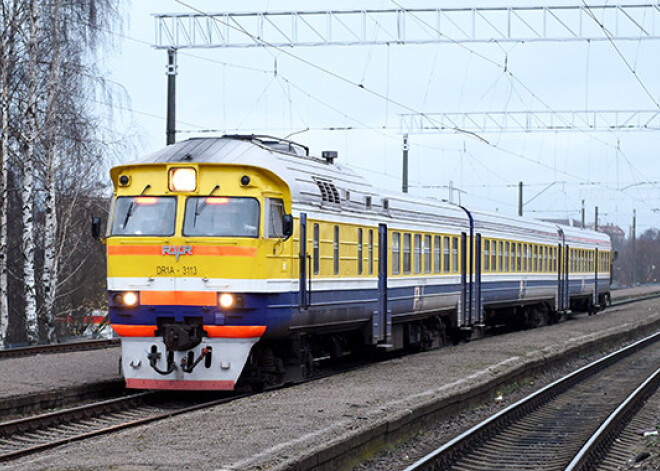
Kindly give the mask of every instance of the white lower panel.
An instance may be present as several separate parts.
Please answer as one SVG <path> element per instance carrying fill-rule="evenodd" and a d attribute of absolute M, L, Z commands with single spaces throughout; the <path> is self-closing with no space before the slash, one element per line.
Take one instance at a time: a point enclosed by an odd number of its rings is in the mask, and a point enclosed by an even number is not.
<path fill-rule="evenodd" d="M 260 338 L 207 338 L 196 347 L 190 350 L 180 352 L 174 352 L 174 363 L 177 367 L 172 373 L 165 375 L 160 374 L 151 367 L 149 357 L 154 344 L 161 355 L 156 364 L 161 371 L 167 371 L 167 352 L 163 340 L 157 337 L 139 337 L 131 338 L 123 337 L 122 342 L 122 369 L 129 388 L 150 389 L 217 389 L 221 390 L 232 389 L 242 372 L 253 345 L 257 342 Z M 183 372 L 180 366 L 182 358 L 187 358 L 189 351 L 193 352 L 196 360 L 204 347 L 212 347 L 211 364 L 207 369 L 203 358 L 191 373 Z"/>

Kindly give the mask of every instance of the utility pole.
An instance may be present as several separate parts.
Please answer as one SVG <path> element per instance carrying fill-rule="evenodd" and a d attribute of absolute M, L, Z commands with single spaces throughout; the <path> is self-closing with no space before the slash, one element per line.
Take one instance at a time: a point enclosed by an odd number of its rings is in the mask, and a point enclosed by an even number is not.
<path fill-rule="evenodd" d="M 581 229 L 584 229 L 585 227 L 585 205 L 584 207 L 585 200 L 581 200 Z"/>
<path fill-rule="evenodd" d="M 634 208 L 633 212 L 632 229 L 632 266 L 633 264 L 632 273 L 632 285 L 636 287 L 636 211 Z"/>
<path fill-rule="evenodd" d="M 408 142 L 408 135 L 406 132 L 403 136 L 403 160 L 402 183 L 402 193 L 408 193 L 408 151 L 409 147 Z"/>
<path fill-rule="evenodd" d="M 594 231 L 598 231 L 598 206 L 595 207 L 594 224 Z"/>
<path fill-rule="evenodd" d="M 523 183 L 521 180 L 519 183 L 518 208 L 518 216 L 521 217 L 523 216 Z"/>
<path fill-rule="evenodd" d="M 168 84 L 167 107 L 166 139 L 166 145 L 170 145 L 175 143 L 175 130 L 176 132 L 175 115 L 176 81 L 177 70 L 176 55 L 176 49 L 170 48 L 168 51 L 168 63 L 167 68 Z"/>

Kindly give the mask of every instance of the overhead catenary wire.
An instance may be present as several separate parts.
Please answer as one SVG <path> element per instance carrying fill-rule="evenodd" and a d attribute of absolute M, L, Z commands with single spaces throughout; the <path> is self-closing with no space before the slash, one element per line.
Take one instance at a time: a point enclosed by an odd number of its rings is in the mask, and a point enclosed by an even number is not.
<path fill-rule="evenodd" d="M 324 128 L 318 127 L 319 130 L 323 129 L 332 130 L 349 130 L 358 129 L 358 127 L 356 126 L 347 127 L 349 126 L 338 127 L 331 127 L 329 126 Z M 220 64 L 224 64 L 224 66 L 232 66 L 232 64 L 224 63 L 220 61 L 216 61 L 208 59 L 203 57 L 187 54 L 191 57 L 195 57 L 205 61 L 214 62 Z M 375 128 L 372 126 L 365 125 L 364 129 L 369 129 L 371 130 L 376 129 L 386 130 L 386 127 L 379 128 Z M 255 73 L 257 71 L 263 73 L 271 73 L 271 71 L 260 70 L 258 69 L 254 69 Z M 384 132 L 382 134 L 396 140 L 396 138 L 392 136 L 388 133 Z M 419 143 L 412 143 L 410 144 L 420 147 L 427 147 Z M 515 152 L 510 152 L 511 155 L 515 155 L 519 157 L 524 157 L 520 154 Z M 345 119 L 349 119 L 349 115 L 346 112 L 342 113 Z M 529 162 L 539 166 L 539 162 L 535 161 L 531 161 Z M 517 94 L 516 87 L 512 87 L 513 92 Z M 389 106 L 390 101 L 385 101 L 386 106 Z M 493 146 L 495 148 L 499 150 L 503 150 L 499 147 Z M 498 62 L 492 61 L 495 64 L 499 64 Z M 193 131 L 181 131 L 184 132 L 195 132 Z M 151 117 L 158 117 L 152 114 Z M 517 79 L 517 76 L 512 78 Z M 390 49 L 388 46 L 388 52 Z M 198 125 L 192 125 L 196 127 Z M 304 126 L 307 128 L 310 126 Z M 389 97 L 389 92 L 387 94 Z M 163 117 L 159 119 L 164 119 Z M 606 145 L 611 145 L 610 143 Z M 589 183 L 585 181 L 584 183 Z M 146 42 L 143 43 L 147 44 Z M 523 84 L 520 85 L 523 86 Z"/>
<path fill-rule="evenodd" d="M 239 25 L 230 24 L 182 0 L 174 1 L 198 14 L 205 16 L 222 25 L 242 33 L 258 44 L 278 51 L 282 54 L 351 86 L 359 88 L 372 95 L 389 102 L 405 110 L 421 116 L 426 120 L 431 123 L 433 128 L 441 129 L 432 117 L 398 101 L 390 98 L 372 89 L 316 64 L 285 49 L 269 42 L 252 34 Z M 446 128 L 475 138 L 479 141 L 491 147 L 504 153 L 565 175 L 574 178 L 585 180 L 581 177 L 549 166 L 536 161 L 516 152 L 509 150 L 490 142 L 478 134 L 473 132 L 450 126 Z M 512 74 L 509 69 L 508 73 L 524 87 L 531 94 L 549 110 L 554 111 L 539 98 L 523 83 Z M 471 52 L 500 67 L 500 64 L 482 55 L 470 50 Z M 391 1 L 405 10 L 395 0 Z"/>
<path fill-rule="evenodd" d="M 335 79 L 351 86 L 359 88 L 372 95 L 380 99 L 388 101 L 404 110 L 417 114 L 423 117 L 433 125 L 438 128 L 438 123 L 429 116 L 405 104 L 391 98 L 383 94 L 364 85 L 317 64 L 307 59 L 294 54 L 287 50 L 252 34 L 239 25 L 233 25 L 203 11 L 194 6 L 187 3 L 182 0 L 175 0 L 175 2 L 201 15 L 203 15 L 222 25 L 240 32 L 244 34 L 256 43 L 278 51 L 282 54 L 287 56 L 303 64 L 334 78 Z M 458 133 L 465 134 L 485 143 L 489 143 L 486 139 L 476 133 L 456 127 L 449 128 Z"/>
<path fill-rule="evenodd" d="M 660 109 L 660 104 L 652 95 L 647 87 L 636 72 L 635 68 L 633 68 L 613 40 L 611 34 L 607 30 L 601 21 L 597 19 L 591 8 L 587 3 L 586 0 L 581 0 L 585 6 L 588 16 L 592 18 L 597 24 L 603 32 L 614 49 L 646 94 L 653 102 L 658 109 Z"/>

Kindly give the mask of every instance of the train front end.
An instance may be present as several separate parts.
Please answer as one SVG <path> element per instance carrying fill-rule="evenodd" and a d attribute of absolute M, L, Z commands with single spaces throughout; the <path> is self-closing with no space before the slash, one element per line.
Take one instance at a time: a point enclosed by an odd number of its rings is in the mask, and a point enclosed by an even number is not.
<path fill-rule="evenodd" d="M 252 348 L 268 330 L 277 329 L 278 317 L 269 315 L 267 306 L 286 296 L 292 268 L 290 235 L 292 231 L 291 198 L 286 184 L 271 172 L 262 168 L 231 164 L 191 163 L 149 163 L 114 167 L 111 174 L 115 190 L 107 230 L 108 300 L 111 326 L 122 339 L 122 367 L 127 387 L 139 389 L 233 390 L 248 360 Z"/>

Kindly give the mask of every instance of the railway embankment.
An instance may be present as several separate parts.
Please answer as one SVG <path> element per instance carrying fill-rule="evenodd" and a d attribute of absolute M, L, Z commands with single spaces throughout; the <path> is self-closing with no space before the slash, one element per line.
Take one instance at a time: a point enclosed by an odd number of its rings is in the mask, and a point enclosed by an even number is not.
<path fill-rule="evenodd" d="M 71 468 L 160 470 L 177 468 L 242 470 L 259 469 L 335 469 L 369 455 L 384 444 L 411 436 L 428 423 L 441 419 L 463 407 L 478 403 L 509 384 L 572 358 L 604 351 L 660 329 L 660 304 L 656 299 L 612 308 L 596 316 L 577 315 L 570 321 L 542 328 L 496 336 L 465 344 L 387 361 L 359 370 L 245 398 L 220 406 L 72 445 L 68 445 L 12 463 L 12 469 L 58 469 Z"/>

